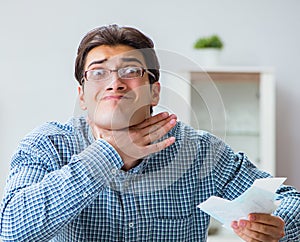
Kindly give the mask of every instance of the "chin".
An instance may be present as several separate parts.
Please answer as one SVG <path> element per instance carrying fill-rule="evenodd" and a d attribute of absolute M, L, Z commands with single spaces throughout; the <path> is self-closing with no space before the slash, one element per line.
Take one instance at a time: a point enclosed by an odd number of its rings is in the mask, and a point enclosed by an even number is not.
<path fill-rule="evenodd" d="M 122 107 L 118 106 L 120 107 L 113 109 L 115 110 L 101 108 L 103 109 L 95 110 L 93 111 L 93 115 L 90 117 L 99 128 L 114 130 L 124 129 L 138 124 L 142 122 L 148 117 L 150 116 L 150 107 L 148 106 L 144 106 L 138 109 L 133 107 L 130 108 L 126 107 Z"/>
<path fill-rule="evenodd" d="M 118 109 L 113 112 L 106 112 L 108 113 L 103 112 L 100 114 L 98 113 L 97 117 L 93 117 L 95 118 L 94 120 L 97 126 L 101 128 L 115 130 L 128 128 L 128 127 L 136 125 L 142 122 L 148 117 L 150 116 L 150 111 L 149 113 L 150 108 L 146 108 L 144 107 L 140 109 L 139 109 L 134 112 L 133 112 L 132 108 L 131 110 L 122 110 Z"/>
<path fill-rule="evenodd" d="M 139 118 L 133 117 L 129 119 L 130 118 L 122 117 L 101 117 L 101 118 L 94 120 L 95 124 L 99 127 L 104 129 L 115 130 L 125 129 L 131 126 L 136 125 L 140 123 L 146 119 L 144 118 Z"/>
<path fill-rule="evenodd" d="M 100 129 L 114 130 L 118 130 L 128 128 L 130 125 L 131 124 L 127 122 L 123 122 L 120 120 L 114 120 L 110 119 L 106 120 L 101 119 L 100 121 L 99 119 L 94 121 L 97 127 L 102 128 Z"/>

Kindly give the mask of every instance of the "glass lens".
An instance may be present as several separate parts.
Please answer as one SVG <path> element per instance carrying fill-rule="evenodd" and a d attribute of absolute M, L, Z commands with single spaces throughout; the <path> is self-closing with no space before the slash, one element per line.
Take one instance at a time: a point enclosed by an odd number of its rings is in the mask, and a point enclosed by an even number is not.
<path fill-rule="evenodd" d="M 127 68 L 122 68 L 118 70 L 119 77 L 125 79 L 129 79 L 142 77 L 143 75 L 143 68 L 139 67 L 125 67 Z"/>
<path fill-rule="evenodd" d="M 110 71 L 105 69 L 94 69 L 96 70 L 91 70 L 87 71 L 87 79 L 89 80 L 96 81 L 103 80 L 108 78 L 110 74 Z"/>

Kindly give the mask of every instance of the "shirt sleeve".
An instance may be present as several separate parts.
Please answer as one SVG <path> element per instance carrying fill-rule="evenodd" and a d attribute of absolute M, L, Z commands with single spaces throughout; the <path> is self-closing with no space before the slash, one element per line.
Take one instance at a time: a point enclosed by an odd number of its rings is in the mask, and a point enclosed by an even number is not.
<path fill-rule="evenodd" d="M 102 189 L 114 179 L 115 170 L 122 168 L 123 163 L 120 157 L 114 149 L 106 142 L 102 140 L 97 140 L 83 151 L 77 155 L 73 155 L 67 165 L 64 166 L 57 170 L 49 171 L 46 164 L 52 160 L 59 159 L 54 155 L 55 151 L 53 147 L 30 147 L 25 153 L 22 149 L 13 157 L 12 164 L 13 164 L 6 187 L 6 191 L 1 205 L 0 218 L 0 233 L 3 241 L 48 241 L 58 233 L 60 229 L 74 218 L 88 205 L 92 202 Z"/>
<path fill-rule="evenodd" d="M 234 153 L 231 148 L 222 142 L 214 142 L 215 159 L 216 159 L 213 173 L 216 186 L 217 196 L 232 200 L 240 195 L 250 187 L 256 179 L 270 177 L 271 175 L 257 168 L 247 157 L 244 153 Z M 275 192 L 278 194 L 277 199 L 281 200 L 280 206 L 278 208 L 274 213 L 274 215 L 279 216 L 285 221 L 285 236 L 279 241 L 300 241 L 300 193 L 294 188 L 290 186 L 283 186 Z"/>
<path fill-rule="evenodd" d="M 280 240 L 281 242 L 296 241 L 300 241 L 300 193 L 294 188 L 290 186 L 288 186 L 282 185 L 277 191 L 278 197 L 276 199 L 281 200 L 280 205 L 274 213 L 274 215 L 279 216 L 285 221 L 285 237 Z"/>

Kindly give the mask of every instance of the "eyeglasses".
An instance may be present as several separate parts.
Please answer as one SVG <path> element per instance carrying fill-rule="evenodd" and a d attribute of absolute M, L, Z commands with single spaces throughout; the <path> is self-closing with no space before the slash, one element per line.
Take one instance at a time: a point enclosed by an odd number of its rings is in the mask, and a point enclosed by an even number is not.
<path fill-rule="evenodd" d="M 148 70 L 142 67 L 126 67 L 114 70 L 103 68 L 88 70 L 84 72 L 84 77 L 87 81 L 100 82 L 104 81 L 110 78 L 112 72 L 117 72 L 118 77 L 122 79 L 127 80 L 139 78 L 143 77 L 144 73 L 146 72 L 150 75 L 155 79 L 155 75 Z"/>

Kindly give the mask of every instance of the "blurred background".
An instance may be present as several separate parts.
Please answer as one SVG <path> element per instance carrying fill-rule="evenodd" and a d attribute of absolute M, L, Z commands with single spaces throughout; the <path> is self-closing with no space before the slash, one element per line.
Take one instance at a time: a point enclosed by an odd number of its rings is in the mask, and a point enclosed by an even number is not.
<path fill-rule="evenodd" d="M 59 120 L 63 122 L 73 115 L 77 92 L 77 84 L 73 74 L 75 57 L 79 41 L 89 30 L 97 26 L 115 23 L 137 27 L 153 39 L 157 48 L 177 52 L 184 56 L 194 58 L 193 44 L 198 37 L 217 33 L 225 43 L 221 58 L 221 64 L 231 66 L 268 66 L 274 68 L 276 80 L 276 176 L 288 176 L 287 183 L 300 189 L 299 169 L 300 171 L 299 152 L 300 137 L 298 131 L 300 95 L 299 59 L 300 55 L 300 1 L 296 0 L 205 0 L 187 0 L 183 1 L 173 0 L 132 1 L 60 0 L 45 1 L 31 0 L 23 1 L 0 0 L 0 68 L 1 72 L 0 119 L 0 137 L 1 141 L 0 152 L 0 195 L 2 195 L 9 168 L 10 159 L 20 140 L 35 127 L 47 121 Z"/>

